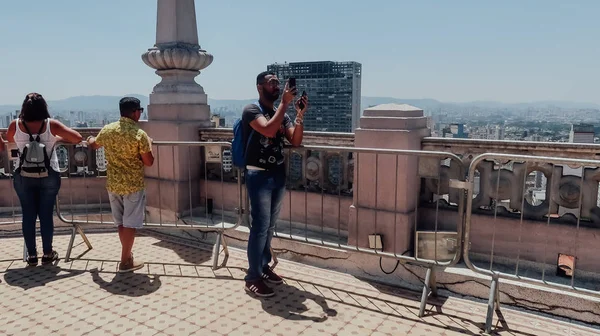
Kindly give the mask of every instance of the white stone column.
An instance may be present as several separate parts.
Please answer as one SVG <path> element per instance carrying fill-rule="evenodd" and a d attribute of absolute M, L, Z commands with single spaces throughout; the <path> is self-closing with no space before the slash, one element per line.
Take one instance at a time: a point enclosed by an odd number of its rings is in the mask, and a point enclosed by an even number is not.
<path fill-rule="evenodd" d="M 199 46 L 194 0 L 157 0 L 156 44 L 141 56 L 146 65 L 156 70 L 156 74 L 163 79 L 154 88 L 150 96 L 150 103 L 148 107 L 148 122 L 141 125 L 155 141 L 199 141 L 198 128 L 211 125 L 210 110 L 203 87 L 195 81 L 195 77 L 213 62 L 213 56 Z M 148 207 L 152 221 L 158 220 L 158 208 L 164 209 L 160 215 L 164 223 L 166 218 L 174 219 L 189 210 L 190 204 L 194 207 L 200 204 L 200 182 L 201 152 L 199 148 L 154 146 L 155 156 L 160 162 L 155 162 L 154 166 L 146 170 Z"/>
<path fill-rule="evenodd" d="M 186 104 L 207 105 L 207 97 L 202 86 L 195 82 L 194 78 L 199 74 L 201 70 L 209 66 L 213 60 L 213 56 L 202 49 L 198 43 L 198 39 L 194 0 L 158 0 L 157 13 L 156 45 L 142 55 L 142 59 L 146 65 L 157 70 L 156 74 L 162 77 L 162 81 L 155 86 L 150 97 L 150 105 L 161 105 Z M 154 119 L 159 119 L 162 115 L 161 111 L 155 111 Z M 153 120 L 149 113 L 149 120 Z"/>

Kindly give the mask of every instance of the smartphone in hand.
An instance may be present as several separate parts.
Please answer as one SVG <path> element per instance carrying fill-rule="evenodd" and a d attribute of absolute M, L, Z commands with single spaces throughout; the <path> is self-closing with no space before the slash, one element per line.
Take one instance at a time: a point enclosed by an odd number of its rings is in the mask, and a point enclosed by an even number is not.
<path fill-rule="evenodd" d="M 306 107 L 305 106 L 302 100 L 301 101 L 302 97 L 308 96 L 307 95 L 306 91 L 303 91 L 299 102 L 299 106 L 300 110 L 302 110 Z"/>

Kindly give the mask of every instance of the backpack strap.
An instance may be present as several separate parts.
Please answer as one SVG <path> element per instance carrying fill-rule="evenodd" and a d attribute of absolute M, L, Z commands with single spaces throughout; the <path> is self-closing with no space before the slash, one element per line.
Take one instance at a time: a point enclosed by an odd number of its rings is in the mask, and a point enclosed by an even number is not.
<path fill-rule="evenodd" d="M 264 114 L 264 111 L 259 101 L 256 101 L 254 104 L 259 108 L 262 114 Z"/>
<path fill-rule="evenodd" d="M 38 138 L 41 133 L 43 129 L 45 124 L 48 122 L 48 119 L 44 119 L 41 124 L 39 131 L 37 132 L 38 136 Z M 49 122 L 48 124 L 48 126 L 47 131 L 49 127 Z M 39 143 L 39 140 L 38 141 Z"/>
<path fill-rule="evenodd" d="M 52 154 L 56 145 L 56 141 L 50 149 L 50 154 L 48 154 L 48 148 L 46 147 L 44 151 L 45 159 L 45 164 L 47 169 L 50 169 L 50 157 Z M 46 118 L 42 123 L 42 124 L 39 131 L 38 132 L 38 143 L 40 140 L 39 135 L 41 132 L 45 123 L 47 126 L 46 131 L 50 133 L 50 121 Z"/>
<path fill-rule="evenodd" d="M 244 154 L 244 162 L 248 151 L 249 147 L 253 134 L 254 136 L 255 131 L 250 125 L 251 132 L 247 140 L 246 141 L 246 146 Z M 262 113 L 264 114 L 263 110 L 258 100 L 254 104 L 258 107 L 261 112 Z"/>
<path fill-rule="evenodd" d="M 37 134 L 35 140 L 34 138 L 25 121 L 21 120 L 22 123 L 25 128 L 25 129 L 29 136 L 29 140 L 30 142 L 34 141 L 40 142 L 40 138 L 39 134 L 40 134 L 47 120 L 46 118 L 41 124 L 40 128 Z"/>

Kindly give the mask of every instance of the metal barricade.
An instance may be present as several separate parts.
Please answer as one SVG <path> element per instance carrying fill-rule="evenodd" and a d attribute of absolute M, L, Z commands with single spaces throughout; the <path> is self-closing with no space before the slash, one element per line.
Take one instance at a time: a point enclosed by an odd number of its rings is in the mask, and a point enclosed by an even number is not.
<path fill-rule="evenodd" d="M 216 242 L 213 248 L 213 269 L 226 266 L 229 254 L 224 236 L 224 231 L 236 229 L 241 223 L 242 215 L 238 208 L 232 215 L 225 210 L 226 192 L 225 182 L 235 182 L 235 187 L 228 190 L 239 194 L 234 200 L 236 205 L 242 202 L 240 173 L 227 164 L 227 154 L 230 150 L 231 144 L 227 142 L 190 142 L 154 141 L 153 146 L 155 161 L 151 168 L 146 168 L 146 192 L 147 198 L 145 222 L 143 228 L 149 230 L 196 230 L 204 232 L 213 232 L 217 234 Z M 93 247 L 84 232 L 84 226 L 114 225 L 110 209 L 107 192 L 105 188 L 106 178 L 106 160 L 100 153 L 96 153 L 96 166 L 103 171 L 90 172 L 74 165 L 69 165 L 68 172 L 69 178 L 63 179 L 62 196 L 57 201 L 57 213 L 60 220 L 73 226 L 65 258 L 68 262 L 71 258 L 75 238 L 79 233 L 89 250 Z M 220 199 L 207 198 L 209 182 L 217 182 L 216 188 L 221 188 Z M 63 207 L 69 204 L 75 209 L 77 204 L 83 205 L 79 211 L 71 210 L 68 215 Z M 93 151 L 84 143 L 82 153 L 86 153 L 90 159 Z M 219 266 L 219 254 L 224 253 L 223 262 Z M 211 174 L 220 177 L 215 181 L 211 181 Z M 216 169 L 221 174 L 212 174 Z M 85 162 L 81 153 L 80 161 Z M 74 173 L 79 175 L 70 177 Z"/>
<path fill-rule="evenodd" d="M 6 141 L 6 150 L 0 153 L 0 184 L 2 184 L 1 190 L 3 190 L 0 203 L 0 231 L 4 234 L 21 234 L 22 214 L 19 201 L 13 186 L 12 174 L 14 166 L 12 162 L 14 158 L 11 153 L 14 146 L 10 146 Z M 25 244 L 23 244 L 23 260 L 26 260 L 27 256 L 27 252 Z"/>
<path fill-rule="evenodd" d="M 600 291 L 596 285 L 598 277 L 597 238 L 600 225 L 600 210 L 598 201 L 600 174 L 600 161 L 518 155 L 492 154 L 478 155 L 471 163 L 468 172 L 467 200 L 465 224 L 464 261 L 473 272 L 492 277 L 484 332 L 491 333 L 494 311 L 499 309 L 499 279 L 508 279 L 517 284 L 531 284 L 547 288 L 600 297 Z M 556 257 L 554 264 L 547 262 L 553 253 Z"/>
<path fill-rule="evenodd" d="M 461 259 L 464 206 L 464 190 L 457 190 L 465 180 L 465 168 L 460 158 L 452 153 L 414 150 L 393 150 L 347 147 L 317 146 L 305 146 L 286 149 L 287 188 L 282 210 L 273 237 L 329 248 L 393 259 L 397 261 L 427 267 L 419 314 L 423 316 L 428 297 L 436 292 L 436 268 L 450 267 Z M 429 258 L 416 255 L 407 255 L 412 250 L 410 241 L 414 239 L 415 254 L 418 248 L 417 235 L 426 233 L 433 237 L 433 252 Z M 449 222 L 453 232 L 441 231 L 442 225 L 440 218 L 442 207 L 453 214 L 455 220 L 445 221 L 446 228 Z M 451 241 L 455 248 L 450 257 L 442 258 L 442 245 L 440 241 Z M 420 187 L 425 189 L 426 185 L 431 187 L 434 199 L 430 202 L 421 201 Z M 370 181 L 357 181 L 362 178 L 361 171 L 372 166 L 374 173 Z M 380 231 L 386 232 L 393 242 L 391 247 L 377 245 L 385 240 Z M 399 209 L 400 199 L 408 195 L 411 199 L 402 202 L 415 206 L 410 209 Z M 375 245 L 364 246 L 365 232 L 372 236 Z M 408 243 L 407 250 L 402 252 L 397 244 L 400 239 Z M 365 194 L 373 195 L 374 199 L 366 200 L 361 196 L 362 188 L 368 188 Z M 392 200 L 384 200 L 380 189 L 387 189 Z M 400 167 L 411 168 L 415 175 L 409 176 Z M 368 225 L 364 218 L 373 214 L 372 225 Z M 429 227 L 425 233 L 417 229 L 424 226 Z M 273 252 L 274 268 L 278 262 Z M 423 203 L 428 203 L 429 208 L 422 209 Z M 431 214 L 421 217 L 421 212 Z M 450 240 L 443 240 L 448 236 L 452 236 Z M 411 185 L 414 189 L 404 190 Z"/>

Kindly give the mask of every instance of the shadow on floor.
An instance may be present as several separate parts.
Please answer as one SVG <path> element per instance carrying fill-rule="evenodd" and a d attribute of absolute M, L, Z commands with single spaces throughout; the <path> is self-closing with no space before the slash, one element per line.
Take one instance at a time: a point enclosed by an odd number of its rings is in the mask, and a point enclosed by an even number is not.
<path fill-rule="evenodd" d="M 485 327 L 481 320 L 486 318 L 474 315 L 472 319 L 456 315 L 451 311 L 443 311 L 443 304 L 447 299 L 443 297 L 435 297 L 428 300 L 425 316 L 426 320 L 418 317 L 418 310 L 420 297 L 419 293 L 384 285 L 371 283 L 370 285 L 377 286 L 380 293 L 389 295 L 408 300 L 409 304 L 374 296 L 328 286 L 286 276 L 286 282 L 297 282 L 302 288 L 312 286 L 321 294 L 316 294 L 288 285 L 273 287 L 276 292 L 276 297 L 261 299 L 263 309 L 268 313 L 292 320 L 311 320 L 315 322 L 324 322 L 330 317 L 336 316 L 337 312 L 329 307 L 327 302 L 355 307 L 365 311 L 414 322 L 426 327 L 431 326 L 437 328 L 442 328 L 448 331 L 468 335 L 481 335 L 480 331 L 476 333 L 469 330 L 469 325 L 481 330 Z M 511 329 L 501 314 L 497 314 L 500 319 L 491 335 L 496 335 L 500 332 L 518 336 L 535 336 L 536 334 Z M 304 303 L 306 299 L 314 300 L 320 306 L 324 314 L 319 318 L 304 316 L 298 314 L 308 310 Z M 442 315 L 451 320 L 451 324 L 442 321 L 435 316 Z M 325 292 L 331 292 L 326 297 Z"/>
<path fill-rule="evenodd" d="M 199 265 L 211 260 L 212 255 L 210 251 L 201 250 L 188 246 L 170 242 L 165 240 L 161 240 L 153 244 L 155 246 L 172 250 L 182 259 L 187 263 Z"/>
<path fill-rule="evenodd" d="M 104 290 L 112 294 L 134 297 L 138 297 L 151 294 L 157 291 L 161 287 L 162 283 L 159 275 L 151 275 L 140 273 L 116 273 L 111 281 L 105 281 L 102 277 L 114 273 L 105 273 L 101 276 L 97 269 L 92 269 L 90 272 L 94 283 Z"/>
<path fill-rule="evenodd" d="M 52 265 L 42 265 L 44 266 L 17 268 L 12 268 L 7 270 L 4 275 L 4 279 L 8 285 L 19 287 L 25 290 L 28 290 L 37 287 L 42 287 L 52 282 L 61 280 L 79 275 L 85 272 L 84 270 L 76 270 L 64 269 L 58 266 Z"/>
<path fill-rule="evenodd" d="M 472 326 L 483 329 L 482 316 L 460 316 L 451 311 L 443 311 L 443 298 L 433 298 L 429 302 L 425 320 L 418 317 L 419 293 L 379 284 L 371 283 L 380 293 L 366 294 L 343 288 L 324 285 L 290 276 L 285 278 L 287 283 L 297 282 L 298 287 L 285 284 L 272 287 L 276 292 L 276 297 L 261 299 L 262 309 L 269 314 L 296 321 L 311 321 L 320 323 L 337 316 L 338 312 L 330 307 L 330 303 L 357 308 L 364 311 L 414 322 L 426 327 L 430 326 L 468 335 L 480 335 L 469 330 Z M 161 277 L 181 277 L 198 279 L 200 285 L 203 278 L 221 279 L 227 281 L 243 281 L 243 277 L 226 277 L 204 274 L 193 275 L 157 274 L 148 272 L 134 273 L 122 273 L 108 272 L 96 269 L 69 269 L 68 263 L 63 268 L 56 266 L 42 266 L 31 268 L 9 269 L 4 273 L 4 279 L 8 285 L 21 287 L 25 290 L 45 285 L 49 283 L 89 272 L 94 283 L 104 290 L 113 294 L 134 297 L 149 295 L 157 291 L 162 285 Z M 520 336 L 533 336 L 534 334 L 511 329 L 502 317 L 492 334 L 496 335 L 500 332 Z M 319 307 L 319 311 L 309 309 L 307 304 L 309 300 L 315 302 Z M 167 265 L 178 265 L 182 267 L 205 267 L 181 263 Z M 241 270 L 239 267 L 222 268 L 228 272 Z M 451 324 L 441 320 L 437 316 L 443 316 L 451 321 Z M 387 299 L 380 294 L 389 294 L 392 298 Z M 404 303 L 397 298 L 408 300 Z M 313 291 L 303 290 L 312 287 Z M 112 263 L 115 261 L 105 260 Z"/>
<path fill-rule="evenodd" d="M 276 296 L 269 298 L 257 298 L 251 294 L 247 294 L 255 298 L 261 300 L 263 310 L 272 315 L 279 316 L 288 320 L 303 321 L 324 322 L 330 317 L 337 316 L 337 311 L 329 307 L 325 298 L 284 283 L 283 284 L 271 287 L 276 291 Z M 312 300 L 320 306 L 322 311 L 318 316 L 309 316 L 302 314 L 309 312 L 309 308 L 304 304 L 306 300 Z"/>

